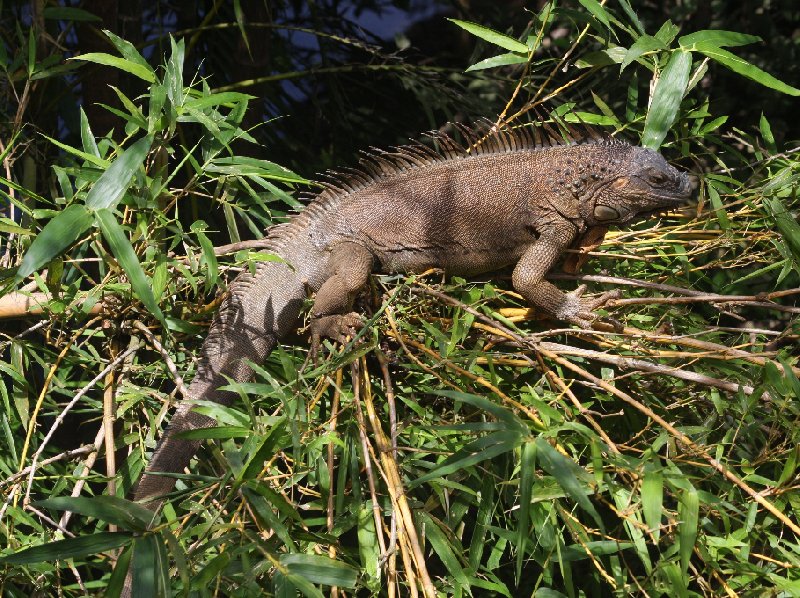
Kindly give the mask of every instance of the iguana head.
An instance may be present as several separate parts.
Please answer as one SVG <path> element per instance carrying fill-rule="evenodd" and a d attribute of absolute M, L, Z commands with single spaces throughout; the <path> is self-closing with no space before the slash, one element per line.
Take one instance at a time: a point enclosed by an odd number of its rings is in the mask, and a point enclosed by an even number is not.
<path fill-rule="evenodd" d="M 588 225 L 617 225 L 626 223 L 649 214 L 676 207 L 693 199 L 696 195 L 699 184 L 698 178 L 678 170 L 669 164 L 659 153 L 652 150 L 638 147 L 631 147 L 624 157 L 615 161 L 615 168 L 609 168 L 609 178 L 597 187 L 591 198 L 591 213 L 587 215 Z"/>

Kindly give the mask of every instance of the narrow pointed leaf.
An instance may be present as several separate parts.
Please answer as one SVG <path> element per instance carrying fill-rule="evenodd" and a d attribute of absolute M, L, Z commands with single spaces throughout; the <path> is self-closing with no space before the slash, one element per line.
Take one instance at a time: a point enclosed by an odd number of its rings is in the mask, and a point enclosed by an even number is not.
<path fill-rule="evenodd" d="M 123 58 L 148 70 L 152 73 L 153 69 L 132 43 L 118 36 L 109 30 L 103 30 L 103 32 L 109 39 L 119 52 Z"/>
<path fill-rule="evenodd" d="M 141 166 L 152 144 L 152 137 L 148 136 L 139 140 L 122 153 L 103 174 L 89 191 L 85 201 L 86 207 L 92 210 L 107 208 L 113 209 L 121 199 L 127 189 L 134 174 Z"/>
<path fill-rule="evenodd" d="M 711 44 L 700 43 L 696 45 L 696 50 L 735 72 L 762 85 L 789 95 L 796 96 L 800 96 L 800 89 L 789 85 L 783 82 L 766 72 L 728 51 Z"/>
<path fill-rule="evenodd" d="M 56 497 L 39 501 L 35 504 L 45 508 L 67 511 L 95 518 L 135 531 L 145 530 L 153 521 L 155 514 L 143 506 L 115 496 L 95 496 L 93 497 Z"/>
<path fill-rule="evenodd" d="M 587 495 L 594 492 L 589 485 L 592 481 L 590 475 L 573 461 L 560 453 L 548 443 L 545 438 L 540 436 L 536 440 L 538 462 L 545 471 L 554 477 L 556 481 L 566 494 L 571 498 L 585 511 L 590 514 L 601 529 L 604 527 L 601 517 L 589 499 Z"/>
<path fill-rule="evenodd" d="M 760 37 L 737 32 L 721 30 L 701 30 L 681 37 L 677 40 L 681 47 L 687 50 L 694 50 L 698 44 L 706 44 L 710 46 L 723 47 L 743 46 L 762 41 Z"/>
<path fill-rule="evenodd" d="M 525 55 L 514 53 L 506 53 L 479 61 L 467 68 L 465 72 L 475 71 L 480 70 L 515 64 L 523 64 L 528 62 L 528 57 Z"/>
<path fill-rule="evenodd" d="M 688 488 L 682 491 L 679 498 L 678 513 L 678 537 L 682 571 L 685 578 L 687 573 L 689 564 L 697 536 L 698 531 L 699 513 L 699 500 L 697 492 L 693 487 L 689 486 Z"/>
<path fill-rule="evenodd" d="M 121 547 L 130 542 L 132 535 L 126 532 L 102 532 L 95 534 L 60 540 L 22 550 L 16 553 L 0 557 L 0 564 L 9 564 L 16 565 L 51 561 L 96 554 Z"/>
<path fill-rule="evenodd" d="M 672 55 L 655 88 L 651 105 L 646 118 L 644 131 L 642 139 L 642 146 L 653 149 L 658 149 L 666 136 L 675 119 L 689 79 L 692 61 L 691 54 L 683 51 L 676 51 Z"/>
<path fill-rule="evenodd" d="M 642 508 L 645 522 L 651 531 L 656 542 L 657 542 L 660 536 L 660 528 L 663 511 L 663 475 L 659 467 L 648 464 L 645 468 L 641 491 Z"/>
<path fill-rule="evenodd" d="M 80 60 L 117 68 L 133 75 L 149 83 L 154 83 L 156 79 L 154 72 L 148 68 L 134 62 L 106 53 L 87 53 L 67 59 L 70 60 Z"/>
<path fill-rule="evenodd" d="M 529 49 L 526 45 L 516 39 L 492 29 L 476 23 L 454 19 L 447 19 L 450 21 L 474 35 L 488 42 L 513 52 L 528 53 Z"/>
<path fill-rule="evenodd" d="M 93 219 L 91 212 L 83 205 L 72 204 L 59 213 L 47 223 L 42 231 L 37 235 L 24 257 L 15 277 L 19 282 L 43 266 L 80 238 L 83 233 L 91 226 Z"/>
<path fill-rule="evenodd" d="M 145 274 L 130 242 L 112 212 L 106 209 L 98 209 L 96 213 L 98 224 L 115 257 L 126 274 L 136 295 L 153 315 L 162 321 L 164 317 L 153 295 L 151 282 Z"/>
<path fill-rule="evenodd" d="M 321 555 L 301 554 L 282 554 L 279 561 L 293 574 L 303 577 L 312 583 L 350 588 L 355 588 L 357 576 L 357 570 L 346 564 Z"/>

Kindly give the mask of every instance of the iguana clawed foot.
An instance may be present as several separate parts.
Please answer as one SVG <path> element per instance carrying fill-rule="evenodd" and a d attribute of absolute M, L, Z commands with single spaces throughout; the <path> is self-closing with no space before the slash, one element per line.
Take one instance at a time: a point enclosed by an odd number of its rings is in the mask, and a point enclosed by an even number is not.
<path fill-rule="evenodd" d="M 315 364 L 322 338 L 329 338 L 344 344 L 348 339 L 354 337 L 363 325 L 363 319 L 360 314 L 353 312 L 344 314 L 336 314 L 314 318 L 310 323 L 309 328 L 311 335 L 311 348 L 310 350 L 312 360 Z"/>
<path fill-rule="evenodd" d="M 601 307 L 611 300 L 619 298 L 620 294 L 618 290 L 608 291 L 595 298 L 581 298 L 587 289 L 587 285 L 580 285 L 577 289 L 565 295 L 564 301 L 554 314 L 558 318 L 585 329 L 591 328 L 593 323 L 597 318 L 595 310 Z"/>

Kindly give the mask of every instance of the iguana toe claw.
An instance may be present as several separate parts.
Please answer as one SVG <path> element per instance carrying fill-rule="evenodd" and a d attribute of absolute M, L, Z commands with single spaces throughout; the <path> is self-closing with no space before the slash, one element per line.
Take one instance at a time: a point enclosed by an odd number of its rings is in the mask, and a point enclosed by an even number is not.
<path fill-rule="evenodd" d="M 565 295 L 564 301 L 555 314 L 558 318 L 584 329 L 589 329 L 597 318 L 595 310 L 601 307 L 610 301 L 619 297 L 620 293 L 616 290 L 606 292 L 595 298 L 581 298 L 587 289 L 586 285 L 581 285 L 573 291 Z"/>
<path fill-rule="evenodd" d="M 328 338 L 344 344 L 348 339 L 354 337 L 363 324 L 363 319 L 358 313 L 352 312 L 346 314 L 336 314 L 314 318 L 310 323 L 309 328 L 311 335 L 311 353 L 312 361 L 316 364 L 316 358 L 318 353 L 322 338 Z"/>

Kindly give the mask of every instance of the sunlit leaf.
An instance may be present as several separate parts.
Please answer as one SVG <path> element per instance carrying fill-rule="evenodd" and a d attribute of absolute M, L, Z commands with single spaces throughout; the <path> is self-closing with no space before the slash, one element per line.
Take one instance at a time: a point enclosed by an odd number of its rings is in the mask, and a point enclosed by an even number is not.
<path fill-rule="evenodd" d="M 699 43 L 695 45 L 695 50 L 705 55 L 733 71 L 764 86 L 792 96 L 796 96 L 800 95 L 800 89 L 786 84 L 768 73 L 728 51 L 711 44 L 705 43 Z"/>
<path fill-rule="evenodd" d="M 86 207 L 92 210 L 107 208 L 112 210 L 122 198 L 136 172 L 140 168 L 152 145 L 152 137 L 148 136 L 139 140 L 119 155 L 111 165 L 101 176 L 92 187 L 87 195 L 85 202 Z"/>
<path fill-rule="evenodd" d="M 19 282 L 43 266 L 80 238 L 85 231 L 92 225 L 93 215 L 84 205 L 72 204 L 52 218 L 34 240 L 24 257 L 17 271 L 16 278 Z"/>
<path fill-rule="evenodd" d="M 110 54 L 93 52 L 82 54 L 68 59 L 71 60 L 79 60 L 113 67 L 129 73 L 149 83 L 154 83 L 156 79 L 153 71 L 139 64 Z"/>
<path fill-rule="evenodd" d="M 96 212 L 97 222 L 102 233 L 109 245 L 113 254 L 126 274 L 136 295 L 153 315 L 163 320 L 163 315 L 153 295 L 151 282 L 144 272 L 133 248 L 113 213 L 107 209 L 98 209 Z"/>
<path fill-rule="evenodd" d="M 488 42 L 513 52 L 526 54 L 529 50 L 527 46 L 516 39 L 492 29 L 476 23 L 456 19 L 448 18 L 448 20 L 476 36 Z"/>
<path fill-rule="evenodd" d="M 690 52 L 676 51 L 672 55 L 668 63 L 657 82 L 650 107 L 647 114 L 641 145 L 653 149 L 659 148 L 676 118 L 680 104 L 688 82 L 692 61 Z"/>

